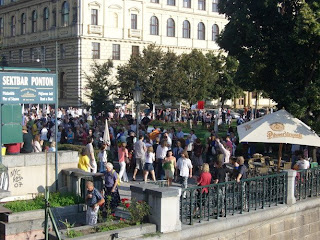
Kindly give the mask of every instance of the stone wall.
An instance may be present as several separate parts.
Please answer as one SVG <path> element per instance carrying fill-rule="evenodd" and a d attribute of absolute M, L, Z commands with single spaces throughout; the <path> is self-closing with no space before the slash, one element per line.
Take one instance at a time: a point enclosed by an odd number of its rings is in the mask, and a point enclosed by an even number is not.
<path fill-rule="evenodd" d="M 202 223 L 196 223 L 192 226 L 188 225 L 182 225 L 182 231 L 163 234 L 160 238 L 164 240 L 174 239 L 177 240 L 181 239 L 188 240 L 188 239 L 207 240 L 279 240 L 304 239 L 305 240 L 320 240 L 320 199 L 309 199 L 290 206 L 288 205 L 280 205 L 277 207 L 267 208 L 249 213 L 239 214 L 225 218 L 221 218 L 218 220 L 202 221 Z"/>
<path fill-rule="evenodd" d="M 32 195 L 44 192 L 46 180 L 46 158 L 45 153 L 31 153 L 29 154 L 9 155 L 3 156 L 3 164 L 8 168 L 9 186 L 8 190 L 11 192 L 11 196 L 23 196 L 27 195 L 32 197 Z M 74 151 L 58 151 L 58 182 L 59 186 L 62 186 L 63 179 L 62 178 L 61 170 L 67 168 L 76 168 L 78 161 L 78 152 Z M 51 191 L 55 191 L 55 153 L 47 153 L 48 165 L 48 183 Z"/>

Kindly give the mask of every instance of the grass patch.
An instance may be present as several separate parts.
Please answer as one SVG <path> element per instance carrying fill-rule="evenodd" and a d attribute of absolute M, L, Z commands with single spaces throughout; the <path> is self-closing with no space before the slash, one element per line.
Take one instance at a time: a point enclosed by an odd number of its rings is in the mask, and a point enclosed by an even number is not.
<path fill-rule="evenodd" d="M 143 238 L 158 237 L 162 236 L 161 235 L 161 232 L 158 232 L 158 231 L 154 233 L 149 233 L 143 234 Z"/>
<path fill-rule="evenodd" d="M 10 202 L 4 204 L 4 208 L 5 207 L 15 212 L 19 212 L 36 210 L 45 208 L 45 202 L 44 195 L 42 194 L 31 200 L 26 200 Z M 51 193 L 49 198 L 50 206 L 53 207 L 61 207 L 73 205 L 81 203 L 83 203 L 83 199 L 74 194 L 69 193 L 65 194 L 57 193 Z"/>
<path fill-rule="evenodd" d="M 96 232 L 104 232 L 118 229 L 132 226 L 128 223 L 124 222 L 118 222 L 120 223 L 109 225 L 103 225 L 99 226 L 96 228 Z"/>

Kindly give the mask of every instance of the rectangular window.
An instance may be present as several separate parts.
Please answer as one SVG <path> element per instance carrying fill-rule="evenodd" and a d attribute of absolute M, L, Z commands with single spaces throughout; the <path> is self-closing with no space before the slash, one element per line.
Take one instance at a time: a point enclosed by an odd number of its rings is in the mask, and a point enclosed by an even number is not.
<path fill-rule="evenodd" d="M 139 56 L 139 46 L 132 46 L 132 56 Z"/>
<path fill-rule="evenodd" d="M 11 51 L 9 51 L 9 59 L 8 59 L 11 64 L 13 61 L 13 52 Z"/>
<path fill-rule="evenodd" d="M 0 35 L 3 35 L 4 33 L 4 23 L 3 18 L 0 18 Z"/>
<path fill-rule="evenodd" d="M 191 0 L 183 0 L 183 7 L 186 8 L 191 8 Z"/>
<path fill-rule="evenodd" d="M 137 14 L 131 14 L 131 29 L 137 29 Z"/>
<path fill-rule="evenodd" d="M 159 3 L 159 0 L 152 0 L 149 2 L 154 3 Z"/>
<path fill-rule="evenodd" d="M 65 59 L 65 53 L 66 55 L 65 51 L 66 52 L 64 44 L 60 44 L 60 59 Z"/>
<path fill-rule="evenodd" d="M 30 48 L 30 61 L 33 62 L 35 61 L 35 49 L 34 48 Z"/>
<path fill-rule="evenodd" d="M 92 42 L 92 59 L 100 59 L 100 43 Z"/>
<path fill-rule="evenodd" d="M 113 44 L 112 47 L 112 59 L 115 60 L 120 60 L 120 44 Z"/>
<path fill-rule="evenodd" d="M 19 63 L 23 63 L 24 61 L 24 50 L 23 49 L 19 49 Z"/>
<path fill-rule="evenodd" d="M 91 9 L 91 25 L 98 25 L 98 10 L 96 9 Z"/>
<path fill-rule="evenodd" d="M 0 0 L 0 5 L 4 5 L 4 0 Z"/>
<path fill-rule="evenodd" d="M 218 6 L 219 0 L 213 0 L 212 5 L 212 12 L 218 12 Z"/>
<path fill-rule="evenodd" d="M 198 0 L 198 10 L 206 10 L 206 5 L 205 7 L 206 3 L 205 0 Z"/>
<path fill-rule="evenodd" d="M 40 58 L 42 64 L 45 64 L 46 56 L 46 47 L 45 46 L 41 46 L 41 57 L 40 55 L 41 60 Z"/>
<path fill-rule="evenodd" d="M 167 5 L 174 6 L 175 6 L 175 0 L 167 0 Z"/>

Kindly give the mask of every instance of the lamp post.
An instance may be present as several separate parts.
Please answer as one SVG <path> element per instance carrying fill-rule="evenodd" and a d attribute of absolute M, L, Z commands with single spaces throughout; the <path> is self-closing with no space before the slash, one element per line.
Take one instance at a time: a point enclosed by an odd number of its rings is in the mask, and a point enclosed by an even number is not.
<path fill-rule="evenodd" d="M 133 95 L 133 99 L 136 104 L 136 136 L 138 141 L 139 135 L 139 119 L 140 105 L 142 97 L 142 91 L 143 91 L 141 87 L 140 88 L 139 83 L 137 80 L 135 87 L 132 92 Z"/>

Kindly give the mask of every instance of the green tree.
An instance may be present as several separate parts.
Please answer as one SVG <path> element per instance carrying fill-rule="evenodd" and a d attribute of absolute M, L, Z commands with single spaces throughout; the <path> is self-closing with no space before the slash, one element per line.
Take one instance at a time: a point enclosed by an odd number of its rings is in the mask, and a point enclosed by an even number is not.
<path fill-rule="evenodd" d="M 224 30 L 219 40 L 220 46 L 239 60 L 239 67 L 236 78 L 240 85 L 246 90 L 258 89 L 263 90 L 278 103 L 279 108 L 285 107 L 289 111 L 309 124 L 319 128 L 320 114 L 320 100 L 319 96 L 320 86 L 320 4 L 318 0 L 268 0 L 254 1 L 236 0 L 232 1 L 226 0 L 221 0 L 219 6 L 220 12 L 226 15 L 229 21 Z"/>
<path fill-rule="evenodd" d="M 143 90 L 143 95 L 142 102 L 152 108 L 153 104 L 155 103 L 159 104 L 166 100 L 171 100 L 177 98 L 174 92 L 175 88 L 168 87 L 175 83 L 172 79 L 177 75 L 176 66 L 177 56 L 171 52 L 164 53 L 160 48 L 154 45 L 150 45 L 144 49 L 141 55 L 137 56 L 132 56 L 127 64 L 122 65 L 118 67 L 118 73 L 117 77 L 119 84 L 119 88 L 120 90 L 119 95 L 128 100 L 132 100 L 132 90 L 135 86 L 136 81 L 138 81 Z"/>
<path fill-rule="evenodd" d="M 182 54 L 180 60 L 178 64 L 179 73 L 180 77 L 179 78 L 180 88 L 179 90 L 184 99 L 190 106 L 197 101 L 206 99 L 209 95 L 208 86 L 210 82 L 211 69 L 209 63 L 207 59 L 203 54 L 203 53 L 197 50 L 192 50 L 192 52 L 188 54 Z"/>
<path fill-rule="evenodd" d="M 211 79 L 215 80 L 212 85 L 211 82 L 209 86 L 211 98 L 221 98 L 221 103 L 223 108 L 226 100 L 235 98 L 239 96 L 243 92 L 241 88 L 237 85 L 235 81 L 235 77 L 237 70 L 238 66 L 238 62 L 235 58 L 230 56 L 226 56 L 220 52 L 218 55 L 210 51 L 206 56 L 209 62 L 211 67 Z"/>
<path fill-rule="evenodd" d="M 115 93 L 117 86 L 113 82 L 111 78 L 112 71 L 113 67 L 113 62 L 110 60 L 102 64 L 96 63 L 95 61 L 91 67 L 91 74 L 84 73 L 87 81 L 86 87 L 89 91 L 85 94 L 92 102 L 91 106 L 94 114 L 100 113 L 103 111 L 105 112 L 112 111 L 114 108 L 113 102 L 111 100 L 111 96 Z"/>

